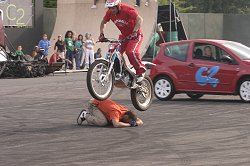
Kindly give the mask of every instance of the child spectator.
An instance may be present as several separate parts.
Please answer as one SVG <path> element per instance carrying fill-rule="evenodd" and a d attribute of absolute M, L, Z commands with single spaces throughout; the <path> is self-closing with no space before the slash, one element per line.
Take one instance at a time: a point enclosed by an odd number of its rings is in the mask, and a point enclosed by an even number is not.
<path fill-rule="evenodd" d="M 72 63 L 74 51 L 74 43 L 72 38 L 73 32 L 71 31 L 67 31 L 65 35 L 64 46 L 65 44 L 66 50 L 66 59 L 69 59 Z M 73 68 L 73 64 L 67 63 L 66 62 L 66 67 L 72 70 Z"/>
<path fill-rule="evenodd" d="M 57 50 L 57 54 L 58 53 L 60 57 L 65 58 L 65 47 L 64 43 L 62 39 L 62 36 L 60 35 L 59 34 L 57 42 L 55 43 L 54 50 L 58 49 Z"/>
<path fill-rule="evenodd" d="M 15 59 L 18 60 L 24 60 L 24 56 L 25 56 L 22 50 L 22 46 L 18 46 L 18 47 L 15 53 Z"/>
<path fill-rule="evenodd" d="M 79 70 L 80 69 L 83 53 L 83 35 L 81 34 L 77 36 L 79 37 L 78 38 L 75 42 L 75 54 L 76 66 L 76 70 Z"/>
<path fill-rule="evenodd" d="M 102 57 L 101 52 L 101 48 L 98 48 L 97 52 L 94 54 L 94 59 L 101 58 Z"/>
<path fill-rule="evenodd" d="M 50 42 L 47 37 L 47 34 L 44 34 L 43 37 L 43 39 L 39 41 L 38 47 L 41 49 L 44 49 L 44 52 L 43 52 L 46 57 L 48 56 L 48 51 L 50 47 L 51 47 Z"/>
<path fill-rule="evenodd" d="M 86 33 L 85 38 L 87 39 L 84 41 L 86 49 L 85 58 L 85 65 L 86 69 L 88 69 L 90 65 L 94 62 L 94 42 L 92 38 L 91 39 L 91 35 L 90 33 Z"/>

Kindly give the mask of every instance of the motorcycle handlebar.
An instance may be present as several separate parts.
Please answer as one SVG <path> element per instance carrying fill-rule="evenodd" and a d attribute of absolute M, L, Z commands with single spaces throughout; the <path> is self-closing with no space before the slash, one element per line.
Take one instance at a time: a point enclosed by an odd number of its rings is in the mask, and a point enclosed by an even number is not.
<path fill-rule="evenodd" d="M 102 41 L 98 41 L 95 43 L 100 43 L 98 42 L 103 43 L 107 42 L 112 43 L 121 43 L 129 40 L 133 40 L 134 39 L 128 37 L 122 40 L 112 39 L 106 38 Z"/>

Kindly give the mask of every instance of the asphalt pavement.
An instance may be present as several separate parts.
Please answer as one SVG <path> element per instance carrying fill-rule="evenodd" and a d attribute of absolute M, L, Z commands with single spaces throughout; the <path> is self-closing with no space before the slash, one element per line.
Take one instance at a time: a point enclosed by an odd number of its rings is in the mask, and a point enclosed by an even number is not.
<path fill-rule="evenodd" d="M 242 103 L 238 96 L 220 96 L 206 95 L 199 100 L 191 100 L 184 94 L 177 95 L 170 101 L 160 101 L 155 98 L 150 109 L 144 112 L 137 111 L 138 115 L 144 122 L 144 126 L 124 128 L 81 126 L 76 125 L 76 119 L 81 109 L 85 108 L 88 101 L 91 97 L 86 87 L 86 73 L 68 73 L 67 75 L 61 74 L 39 78 L 17 79 L 0 79 L 0 166 L 7 166 L 127 166 L 222 166 L 250 166 L 250 104 Z M 115 88 L 111 98 L 129 108 L 134 109 L 130 99 L 129 89 L 121 89 Z"/>

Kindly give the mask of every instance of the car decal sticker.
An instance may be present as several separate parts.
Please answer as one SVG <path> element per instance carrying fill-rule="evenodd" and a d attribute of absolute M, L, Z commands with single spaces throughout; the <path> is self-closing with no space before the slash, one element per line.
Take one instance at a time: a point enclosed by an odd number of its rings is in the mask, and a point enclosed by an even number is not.
<path fill-rule="evenodd" d="M 213 67 L 209 69 L 206 67 L 202 67 L 198 69 L 196 73 L 195 78 L 196 81 L 199 85 L 204 86 L 208 84 L 212 86 L 212 87 L 216 87 L 219 83 L 219 79 L 215 78 L 212 77 L 215 76 L 218 72 L 220 68 L 219 66 L 213 66 Z"/>

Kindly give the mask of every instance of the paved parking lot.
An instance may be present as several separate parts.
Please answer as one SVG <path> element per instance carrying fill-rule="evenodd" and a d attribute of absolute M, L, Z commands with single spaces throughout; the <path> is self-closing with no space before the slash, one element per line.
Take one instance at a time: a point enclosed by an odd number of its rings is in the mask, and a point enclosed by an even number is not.
<path fill-rule="evenodd" d="M 76 166 L 80 165 L 109 166 L 126 166 L 130 165 L 139 166 L 220 166 L 250 166 L 250 109 L 249 104 L 241 103 L 239 96 L 214 96 L 208 95 L 197 101 L 192 101 L 185 95 L 176 95 L 173 100 L 164 102 L 160 101 L 155 98 L 151 107 L 147 112 L 138 112 L 138 116 L 146 123 L 143 126 L 134 128 L 121 128 L 80 126 L 76 125 L 76 119 L 81 109 L 85 107 L 86 103 L 91 97 L 88 92 L 86 85 L 86 73 L 71 73 L 67 75 L 62 75 L 48 76 L 43 78 L 21 79 L 0 79 L 0 86 L 0 165 L 7 166 L 17 165 L 24 166 L 53 166 L 57 165 Z M 128 89 L 119 89 L 116 88 L 111 98 L 131 109 L 133 109 Z"/>

